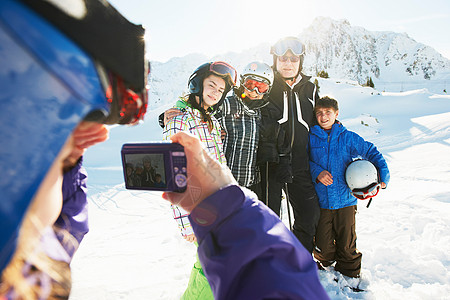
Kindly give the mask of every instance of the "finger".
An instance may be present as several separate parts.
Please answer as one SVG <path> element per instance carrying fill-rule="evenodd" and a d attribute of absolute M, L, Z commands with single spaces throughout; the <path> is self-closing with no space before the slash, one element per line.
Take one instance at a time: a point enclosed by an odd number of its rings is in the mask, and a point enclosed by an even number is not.
<path fill-rule="evenodd" d="M 106 125 L 102 124 L 97 124 L 95 125 L 87 128 L 81 129 L 75 129 L 73 136 L 76 138 L 81 139 L 92 136 L 103 134 L 106 132 L 109 132 L 108 126 L 107 128 Z"/>
<path fill-rule="evenodd" d="M 102 124 L 94 122 L 89 122 L 83 121 L 76 127 L 73 134 L 75 135 L 73 136 L 82 136 L 89 135 L 92 133 L 94 133 L 103 130 L 104 127 L 107 127 L 103 124 Z"/>
<path fill-rule="evenodd" d="M 170 137 L 172 141 L 173 142 L 178 143 L 185 147 L 185 153 L 191 153 L 189 154 L 196 153 L 201 153 L 203 149 L 201 146 L 199 139 L 192 135 L 192 134 L 185 132 L 180 132 Z"/>
<path fill-rule="evenodd" d="M 79 148 L 85 149 L 90 147 L 96 144 L 106 141 L 109 137 L 109 135 L 101 135 L 103 136 L 93 137 L 87 140 L 85 140 L 81 142 L 76 143 L 76 146 Z"/>
<path fill-rule="evenodd" d="M 195 173 L 199 166 L 205 166 L 210 161 L 206 158 L 210 158 L 209 156 L 203 148 L 198 138 L 191 134 L 186 132 L 180 132 L 170 137 L 173 143 L 174 142 L 181 144 L 184 148 L 186 155 L 188 165 L 188 169 L 191 169 L 191 173 Z M 193 162 L 195 157 L 195 163 Z"/>
<path fill-rule="evenodd" d="M 102 129 L 94 133 L 89 133 L 91 134 L 80 136 L 82 135 L 74 136 L 74 142 L 77 147 L 83 148 L 87 148 L 95 144 L 106 141 L 109 137 L 109 132 L 108 128 L 104 127 Z"/>

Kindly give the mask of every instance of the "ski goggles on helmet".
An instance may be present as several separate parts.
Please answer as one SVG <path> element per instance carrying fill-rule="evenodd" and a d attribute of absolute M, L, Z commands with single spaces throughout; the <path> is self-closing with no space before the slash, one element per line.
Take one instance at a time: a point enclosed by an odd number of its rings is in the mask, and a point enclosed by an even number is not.
<path fill-rule="evenodd" d="M 97 65 L 102 84 L 104 87 L 107 100 L 110 105 L 109 115 L 103 120 L 95 120 L 109 125 L 116 124 L 125 124 L 134 125 L 143 119 L 147 110 L 148 100 L 148 87 L 146 87 L 141 91 L 135 91 L 128 87 L 121 77 L 118 76 L 111 72 L 107 72 L 101 67 Z M 148 64 L 145 69 L 146 74 L 145 79 L 147 82 L 147 78 L 150 72 L 150 65 Z"/>
<path fill-rule="evenodd" d="M 231 86 L 235 86 L 237 81 L 237 73 L 235 69 L 230 65 L 229 64 L 222 61 L 212 62 L 209 68 L 209 71 L 221 77 L 224 77 L 228 79 L 229 83 Z"/>
<path fill-rule="evenodd" d="M 256 91 L 258 95 L 261 95 L 266 93 L 269 91 L 270 87 L 269 83 L 265 80 L 264 79 L 252 76 L 248 76 L 244 79 L 243 83 L 243 87 L 248 91 L 251 92 Z"/>
<path fill-rule="evenodd" d="M 375 197 L 378 193 L 381 186 L 381 184 L 374 182 L 376 183 L 374 183 L 363 189 L 354 189 L 352 190 L 352 194 L 357 198 L 361 200 L 364 200 L 369 199 Z"/>
<path fill-rule="evenodd" d="M 140 93 L 136 93 L 130 89 L 126 88 L 122 80 L 118 80 L 116 90 L 114 93 L 111 86 L 108 90 L 106 94 L 108 100 L 111 104 L 111 117 L 114 118 L 114 113 L 116 120 L 111 124 L 128 124 L 133 125 L 137 123 L 141 120 L 142 121 L 147 109 L 147 101 L 148 101 L 146 92 Z M 112 121 L 109 116 L 108 119 L 103 123 L 107 124 Z"/>
<path fill-rule="evenodd" d="M 280 40 L 274 45 L 271 48 L 270 54 L 273 54 L 277 56 L 281 56 L 285 55 L 288 50 L 291 50 L 294 55 L 299 56 L 303 55 L 305 52 L 305 48 L 303 44 L 296 38 L 287 38 Z"/>

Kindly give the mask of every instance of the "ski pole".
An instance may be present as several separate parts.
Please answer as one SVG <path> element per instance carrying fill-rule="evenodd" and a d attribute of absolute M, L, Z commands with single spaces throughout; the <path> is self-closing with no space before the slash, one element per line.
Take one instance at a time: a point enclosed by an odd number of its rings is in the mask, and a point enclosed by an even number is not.
<path fill-rule="evenodd" d="M 292 223 L 291 219 L 290 204 L 289 198 L 288 185 L 289 184 L 285 183 L 285 191 L 287 206 L 288 217 L 289 223 L 289 230 L 293 231 L 292 230 Z"/>

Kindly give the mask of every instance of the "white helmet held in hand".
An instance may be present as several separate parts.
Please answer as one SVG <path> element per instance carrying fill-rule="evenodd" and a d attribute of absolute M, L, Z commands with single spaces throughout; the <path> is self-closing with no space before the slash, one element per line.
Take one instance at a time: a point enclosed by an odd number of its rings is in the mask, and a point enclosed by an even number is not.
<path fill-rule="evenodd" d="M 347 184 L 351 190 L 353 195 L 357 198 L 363 200 L 375 197 L 378 193 L 380 186 L 379 178 L 377 168 L 369 161 L 360 159 L 354 161 L 350 163 L 346 170 L 345 176 Z"/>

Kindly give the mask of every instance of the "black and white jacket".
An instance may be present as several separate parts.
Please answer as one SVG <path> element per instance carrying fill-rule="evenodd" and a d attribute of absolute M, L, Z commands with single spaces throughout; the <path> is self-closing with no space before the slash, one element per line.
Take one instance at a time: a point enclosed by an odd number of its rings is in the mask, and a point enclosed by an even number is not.
<path fill-rule="evenodd" d="M 226 134 L 223 141 L 224 151 L 228 166 L 231 170 L 233 175 L 240 185 L 246 187 L 259 183 L 260 180 L 259 171 L 256 164 L 256 156 L 258 148 L 259 138 L 259 130 L 260 114 L 259 109 L 250 110 L 234 92 L 233 95 L 226 98 L 221 106 L 214 115 L 219 122 Z"/>
<path fill-rule="evenodd" d="M 267 154 L 259 158 L 260 161 L 276 161 L 273 157 L 275 150 L 268 151 L 267 148 L 276 147 L 279 156 L 290 155 L 293 169 L 302 170 L 308 170 L 309 161 L 307 150 L 309 128 L 315 124 L 315 118 L 313 110 L 315 102 L 319 97 L 316 86 L 308 80 L 312 77 L 300 74 L 293 86 L 289 86 L 280 75 L 276 73 L 273 87 L 269 95 L 269 104 L 261 109 L 262 117 L 262 130 L 261 135 L 260 152 Z M 264 131 L 270 131 L 266 134 Z"/>

